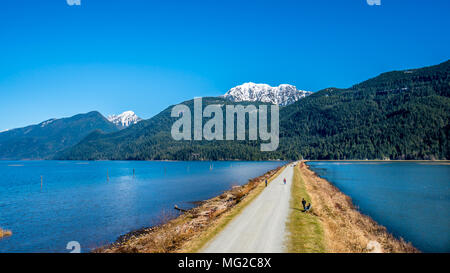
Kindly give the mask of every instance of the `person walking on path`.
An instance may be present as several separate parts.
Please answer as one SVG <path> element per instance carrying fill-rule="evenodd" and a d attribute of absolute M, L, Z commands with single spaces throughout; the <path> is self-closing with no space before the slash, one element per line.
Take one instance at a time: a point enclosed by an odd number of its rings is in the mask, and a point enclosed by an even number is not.
<path fill-rule="evenodd" d="M 304 210 L 305 210 L 306 202 L 304 198 L 303 197 L 301 202 Z"/>
<path fill-rule="evenodd" d="M 285 185 L 286 183 L 286 179 L 285 177 L 283 181 L 284 183 Z"/>
<path fill-rule="evenodd" d="M 266 178 L 265 183 L 265 187 L 267 187 L 268 182 Z"/>

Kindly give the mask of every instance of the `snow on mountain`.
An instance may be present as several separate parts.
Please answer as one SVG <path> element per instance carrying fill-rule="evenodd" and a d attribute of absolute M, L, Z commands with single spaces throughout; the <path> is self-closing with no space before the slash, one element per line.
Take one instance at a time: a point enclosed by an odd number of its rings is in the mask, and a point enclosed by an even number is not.
<path fill-rule="evenodd" d="M 126 111 L 121 114 L 117 115 L 111 115 L 107 117 L 108 120 L 116 125 L 119 129 L 123 129 L 133 124 L 135 124 L 142 120 L 142 119 L 137 116 L 133 111 Z"/>
<path fill-rule="evenodd" d="M 57 119 L 49 119 L 49 120 L 42 122 L 40 125 L 42 128 L 56 120 Z"/>
<path fill-rule="evenodd" d="M 235 102 L 246 101 L 258 101 L 271 103 L 281 105 L 279 106 L 284 106 L 292 103 L 311 94 L 313 92 L 301 90 L 298 90 L 295 86 L 287 84 L 282 84 L 277 87 L 273 87 L 267 84 L 259 84 L 248 82 L 230 89 L 223 97 Z"/>

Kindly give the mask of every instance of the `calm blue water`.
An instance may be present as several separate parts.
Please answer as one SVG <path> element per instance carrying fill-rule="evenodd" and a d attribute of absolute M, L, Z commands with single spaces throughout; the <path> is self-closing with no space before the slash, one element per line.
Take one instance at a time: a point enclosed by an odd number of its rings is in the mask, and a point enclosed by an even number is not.
<path fill-rule="evenodd" d="M 119 235 L 144 227 L 159 223 L 165 215 L 174 213 L 173 205 L 187 208 L 192 207 L 191 201 L 205 200 L 217 195 L 233 186 L 246 183 L 250 179 L 284 164 L 283 162 L 213 162 L 213 167 L 210 171 L 210 162 L 142 162 L 134 161 L 118 162 L 30 161 L 0 161 L 0 227 L 14 231 L 12 236 L 0 240 L 0 252 L 68 252 L 65 247 L 69 241 L 79 241 L 83 252 L 115 241 Z M 43 178 L 43 186 L 41 190 L 41 174 Z M 136 175 L 132 177 L 134 168 Z M 107 182 L 107 172 L 110 178 Z"/>
<path fill-rule="evenodd" d="M 366 162 L 307 162 L 312 169 L 322 177 L 329 181 L 353 199 L 353 203 L 365 214 L 370 216 L 379 223 L 387 227 L 389 231 L 398 237 L 402 237 L 424 252 L 450 252 L 450 163 Z"/>

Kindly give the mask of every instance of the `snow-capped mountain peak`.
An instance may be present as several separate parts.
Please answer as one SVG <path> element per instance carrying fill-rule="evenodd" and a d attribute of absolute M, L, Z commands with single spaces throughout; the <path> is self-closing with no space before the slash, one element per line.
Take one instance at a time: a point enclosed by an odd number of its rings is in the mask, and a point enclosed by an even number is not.
<path fill-rule="evenodd" d="M 235 102 L 246 101 L 258 101 L 271 103 L 281 105 L 279 106 L 284 106 L 292 103 L 311 94 L 313 92 L 301 90 L 298 90 L 295 86 L 287 84 L 281 84 L 277 87 L 273 87 L 267 84 L 259 84 L 248 82 L 230 89 L 223 97 Z"/>
<path fill-rule="evenodd" d="M 121 114 L 117 115 L 111 115 L 107 117 L 108 120 L 116 125 L 119 129 L 123 129 L 133 124 L 135 124 L 142 120 L 141 118 L 136 115 L 133 111 L 126 111 Z"/>

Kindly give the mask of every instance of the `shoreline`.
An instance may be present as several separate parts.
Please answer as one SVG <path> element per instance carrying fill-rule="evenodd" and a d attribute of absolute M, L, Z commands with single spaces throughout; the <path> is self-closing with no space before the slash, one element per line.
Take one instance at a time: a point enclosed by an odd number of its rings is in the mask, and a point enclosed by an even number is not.
<path fill-rule="evenodd" d="M 398 238 L 388 231 L 386 227 L 378 223 L 369 216 L 362 213 L 353 203 L 351 197 L 345 194 L 330 182 L 322 178 L 309 167 L 306 163 L 308 161 L 302 161 L 297 167 L 306 191 L 310 195 L 313 206 L 312 214 L 319 220 L 323 228 L 326 252 L 331 253 L 363 253 L 367 252 L 406 253 L 414 253 L 421 252 L 409 242 L 405 242 L 403 238 Z"/>
<path fill-rule="evenodd" d="M 383 160 L 379 159 L 367 160 L 354 159 L 351 159 L 347 160 L 304 160 L 304 162 L 385 162 L 387 163 L 392 162 L 396 163 L 394 162 L 445 162 L 450 163 L 450 160 L 416 160 L 418 159 L 410 160 Z"/>
<path fill-rule="evenodd" d="M 297 161 L 293 159 L 278 159 L 256 160 L 228 159 L 220 160 L 86 160 L 64 159 L 0 159 L 0 161 L 15 162 L 22 162 L 45 161 L 50 161 L 73 162 L 78 162 L 82 161 L 89 162 L 126 162 L 130 161 L 141 162 L 229 162 L 277 162 L 281 161 L 292 162 Z M 441 162 L 450 163 L 450 159 L 440 159 L 432 160 L 420 159 L 402 160 L 392 159 L 387 160 L 379 159 L 331 159 L 327 160 L 323 159 L 305 159 L 302 161 L 309 162 Z"/>
<path fill-rule="evenodd" d="M 165 220 L 159 225 L 134 230 L 118 237 L 115 242 L 93 250 L 90 252 L 104 253 L 190 253 L 198 251 L 217 234 L 257 196 L 264 188 L 263 180 L 268 179 L 269 183 L 291 162 L 283 166 L 267 172 L 263 175 L 249 180 L 249 182 L 241 186 L 236 186 L 218 196 L 202 201 L 195 207 L 174 218 Z M 397 238 L 388 231 L 386 227 L 379 224 L 369 216 L 362 213 L 354 206 L 350 197 L 346 195 L 330 182 L 322 178 L 307 165 L 305 161 L 298 162 L 295 168 L 299 175 L 301 183 L 309 202 L 313 204 L 311 212 L 299 214 L 300 220 L 310 217 L 321 230 L 320 237 L 321 246 L 297 249 L 288 246 L 289 252 L 361 253 L 369 252 L 408 253 L 414 253 L 421 252 L 410 243 L 406 242 L 401 238 Z M 297 230 L 291 230 L 286 236 L 286 242 L 289 246 L 293 240 L 297 239 L 289 235 Z M 294 208 L 300 200 L 294 199 L 294 192 L 291 196 L 294 206 L 290 213 L 298 213 L 298 209 Z M 298 225 L 293 227 L 298 230 Z"/>
<path fill-rule="evenodd" d="M 252 201 L 264 188 L 264 182 L 267 178 L 269 184 L 287 165 L 270 170 L 261 176 L 249 179 L 249 182 L 241 186 L 235 186 L 219 195 L 203 201 L 197 206 L 172 219 L 168 219 L 156 226 L 138 229 L 119 236 L 115 242 L 92 250 L 91 252 L 98 253 L 189 253 L 196 252 L 202 248 L 209 240 L 224 228 L 226 224 Z"/>

